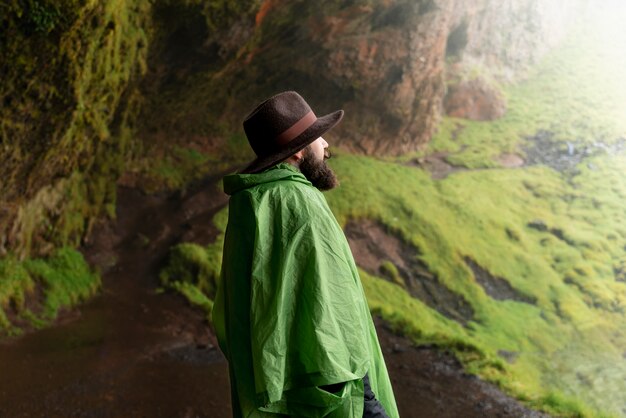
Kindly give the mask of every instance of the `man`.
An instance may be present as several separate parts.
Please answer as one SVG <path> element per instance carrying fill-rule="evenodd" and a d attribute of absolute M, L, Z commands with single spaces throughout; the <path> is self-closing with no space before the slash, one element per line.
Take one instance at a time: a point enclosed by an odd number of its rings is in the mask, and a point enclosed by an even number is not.
<path fill-rule="evenodd" d="M 239 173 L 223 177 L 224 191 L 230 195 L 228 224 L 226 229 L 220 282 L 212 315 L 218 342 L 229 362 L 233 417 L 328 417 L 337 418 L 384 417 L 397 418 L 398 414 L 391 386 L 369 310 L 352 255 L 344 235 L 320 190 L 328 190 L 339 185 L 335 174 L 326 164 L 328 143 L 320 136 L 342 120 L 342 110 L 317 118 L 301 95 L 291 91 L 273 96 L 256 107 L 244 121 L 244 130 L 257 158 Z"/>

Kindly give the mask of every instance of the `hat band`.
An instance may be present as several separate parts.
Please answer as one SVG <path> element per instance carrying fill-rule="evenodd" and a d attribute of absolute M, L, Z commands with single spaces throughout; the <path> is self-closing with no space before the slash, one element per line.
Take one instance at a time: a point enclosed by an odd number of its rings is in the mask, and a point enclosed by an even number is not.
<path fill-rule="evenodd" d="M 281 145 L 284 145 L 294 139 L 315 123 L 317 119 L 313 111 L 312 110 L 305 115 L 293 125 L 289 128 L 276 137 L 276 142 Z"/>

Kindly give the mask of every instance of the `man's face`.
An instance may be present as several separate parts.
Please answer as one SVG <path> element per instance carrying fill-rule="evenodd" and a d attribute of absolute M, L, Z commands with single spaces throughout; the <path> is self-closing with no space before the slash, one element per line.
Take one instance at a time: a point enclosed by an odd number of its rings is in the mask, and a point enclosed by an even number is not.
<path fill-rule="evenodd" d="M 322 191 L 332 189 L 338 186 L 339 182 L 333 170 L 327 165 L 325 160 L 330 158 L 330 152 L 327 150 L 328 144 L 321 136 L 304 149 L 302 161 L 300 161 L 299 168 L 303 175 L 317 188 Z"/>

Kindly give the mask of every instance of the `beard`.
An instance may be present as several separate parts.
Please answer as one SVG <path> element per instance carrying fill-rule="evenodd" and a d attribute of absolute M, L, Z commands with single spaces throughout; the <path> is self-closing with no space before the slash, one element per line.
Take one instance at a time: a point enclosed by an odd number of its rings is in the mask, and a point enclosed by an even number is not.
<path fill-rule="evenodd" d="M 322 191 L 333 189 L 339 185 L 339 182 L 334 172 L 326 163 L 326 159 L 330 158 L 330 153 L 326 151 L 323 159 L 317 159 L 309 147 L 304 148 L 303 157 L 299 165 L 299 168 L 302 174 L 317 188 Z"/>

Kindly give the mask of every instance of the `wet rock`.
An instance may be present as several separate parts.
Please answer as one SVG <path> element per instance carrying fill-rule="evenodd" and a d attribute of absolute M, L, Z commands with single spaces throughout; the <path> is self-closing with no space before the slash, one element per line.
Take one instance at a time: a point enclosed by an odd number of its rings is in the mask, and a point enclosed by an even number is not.
<path fill-rule="evenodd" d="M 451 174 L 461 171 L 467 171 L 467 168 L 450 164 L 446 159 L 446 158 L 450 153 L 443 151 L 441 152 L 437 152 L 427 156 L 415 159 L 408 164 L 410 165 L 414 165 L 422 168 L 430 172 L 432 179 L 438 180 L 447 178 Z"/>
<path fill-rule="evenodd" d="M 395 353 L 399 353 L 403 352 L 407 350 L 407 347 L 397 343 L 395 343 L 392 348 L 392 351 Z"/>
<path fill-rule="evenodd" d="M 169 358 L 180 362 L 200 365 L 226 361 L 220 350 L 215 347 L 199 344 L 201 345 L 187 344 L 183 344 L 181 345 L 172 347 L 164 351 L 163 354 Z"/>
<path fill-rule="evenodd" d="M 626 283 L 626 261 L 622 260 L 619 264 L 613 267 L 613 271 L 614 275 L 616 281 Z"/>
<path fill-rule="evenodd" d="M 568 245 L 572 246 L 576 246 L 576 242 L 569 238 L 562 229 L 558 228 L 551 228 L 542 220 L 533 220 L 527 224 L 528 227 L 536 230 L 542 232 L 547 232 L 551 234 Z M 541 240 L 542 245 L 545 245 L 549 243 L 549 241 Z"/>
<path fill-rule="evenodd" d="M 474 120 L 484 121 L 497 119 L 503 116 L 506 111 L 506 102 L 503 96 L 499 90 L 482 79 L 479 78 L 467 81 L 463 81 L 459 83 L 448 87 L 448 91 L 444 99 L 444 105 L 445 113 L 449 116 Z"/>
<path fill-rule="evenodd" d="M 573 240 L 569 239 L 565 234 L 562 229 L 556 228 L 552 228 L 548 231 L 551 233 L 560 240 L 571 246 L 575 246 L 576 244 Z"/>
<path fill-rule="evenodd" d="M 503 166 L 507 168 L 516 168 L 524 166 L 525 162 L 523 158 L 516 154 L 504 153 L 497 156 L 495 160 Z"/>
<path fill-rule="evenodd" d="M 548 230 L 548 228 L 546 224 L 543 220 L 537 219 L 535 219 L 527 224 L 528 227 L 543 232 Z"/>
<path fill-rule="evenodd" d="M 502 350 L 498 350 L 497 354 L 504 359 L 510 364 L 514 364 L 516 360 L 519 354 L 519 353 L 512 351 Z"/>
<path fill-rule="evenodd" d="M 513 288 L 509 282 L 503 278 L 495 276 L 490 273 L 469 257 L 465 257 L 465 261 L 472 271 L 477 283 L 482 287 L 487 295 L 497 300 L 510 300 L 532 304 L 536 303 L 536 299 L 532 296 L 526 295 Z"/>
<path fill-rule="evenodd" d="M 577 175 L 576 166 L 588 158 L 597 155 L 607 154 L 612 155 L 622 154 L 626 149 L 626 139 L 620 138 L 610 143 L 599 141 L 590 142 L 579 140 L 561 141 L 555 140 L 552 132 L 542 130 L 527 138 L 527 144 L 523 149 L 526 155 L 526 165 L 545 165 L 557 171 L 572 175 Z M 596 168 L 590 163 L 589 168 L 593 170 Z"/>

